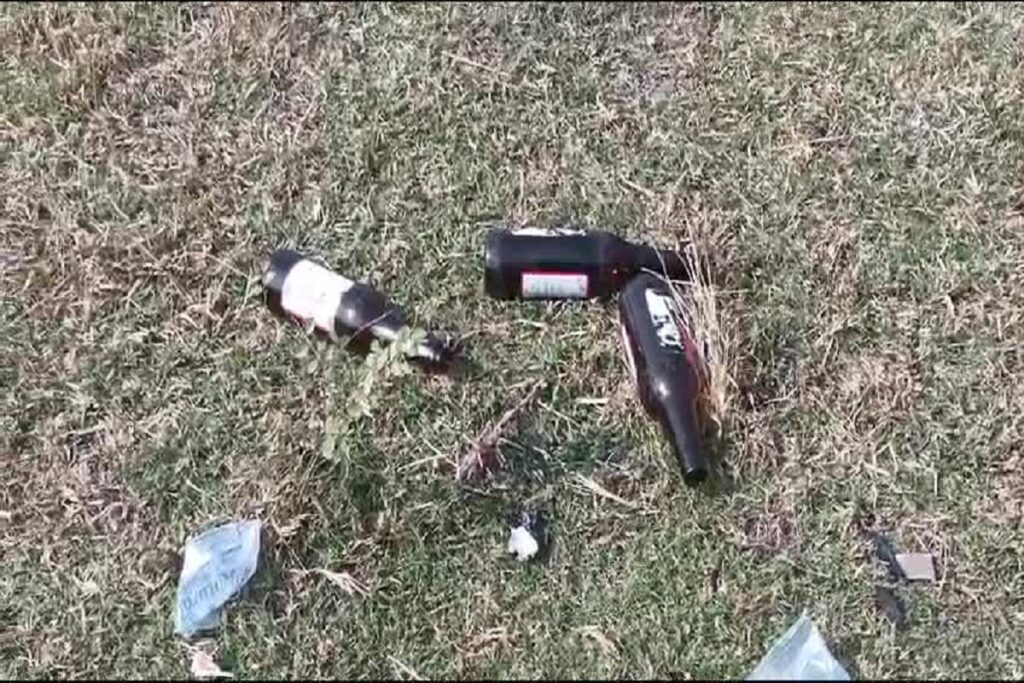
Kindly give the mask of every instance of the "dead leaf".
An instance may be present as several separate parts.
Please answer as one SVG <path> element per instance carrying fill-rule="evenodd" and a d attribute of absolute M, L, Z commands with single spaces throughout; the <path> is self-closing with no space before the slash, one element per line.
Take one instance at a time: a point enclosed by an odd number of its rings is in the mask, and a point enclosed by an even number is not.
<path fill-rule="evenodd" d="M 335 572 L 324 569 L 313 570 L 326 578 L 332 583 L 350 595 L 357 595 L 365 596 L 369 594 L 369 589 L 361 582 L 347 572 Z"/>
<path fill-rule="evenodd" d="M 194 677 L 202 679 L 221 678 L 233 678 L 233 674 L 224 671 L 216 664 L 211 655 L 200 649 L 196 649 L 192 651 L 191 673 Z"/>

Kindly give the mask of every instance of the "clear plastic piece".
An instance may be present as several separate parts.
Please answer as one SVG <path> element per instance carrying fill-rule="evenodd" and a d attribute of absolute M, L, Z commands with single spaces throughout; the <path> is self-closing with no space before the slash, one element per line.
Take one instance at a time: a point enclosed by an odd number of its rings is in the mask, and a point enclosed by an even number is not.
<path fill-rule="evenodd" d="M 186 637 L 219 627 L 223 605 L 245 586 L 256 571 L 259 552 L 261 523 L 257 521 L 231 522 L 190 538 L 186 542 L 183 566 L 178 588 L 175 621 L 175 632 Z"/>
<path fill-rule="evenodd" d="M 846 681 L 850 680 L 849 674 L 833 657 L 820 633 L 810 618 L 805 613 L 777 640 L 746 680 L 829 680 Z"/>

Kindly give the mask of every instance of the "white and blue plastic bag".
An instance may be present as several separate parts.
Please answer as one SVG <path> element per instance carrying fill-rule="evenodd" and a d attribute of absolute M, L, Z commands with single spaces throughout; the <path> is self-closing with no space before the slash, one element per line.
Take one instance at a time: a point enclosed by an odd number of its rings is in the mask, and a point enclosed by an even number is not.
<path fill-rule="evenodd" d="M 255 521 L 233 522 L 217 527 L 191 538 L 186 542 L 183 565 L 178 587 L 175 620 L 175 632 L 186 637 L 217 628 L 220 624 L 223 605 L 246 585 L 256 571 L 259 555 L 261 522 Z"/>
<path fill-rule="evenodd" d="M 831 680 L 846 681 L 850 680 L 849 674 L 834 658 L 817 628 L 805 613 L 777 640 L 746 680 L 752 681 L 763 680 Z"/>

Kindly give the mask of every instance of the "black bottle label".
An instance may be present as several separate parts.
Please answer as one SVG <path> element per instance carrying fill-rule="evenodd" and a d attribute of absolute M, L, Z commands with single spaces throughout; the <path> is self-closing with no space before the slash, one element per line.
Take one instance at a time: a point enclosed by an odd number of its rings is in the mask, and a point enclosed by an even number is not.
<path fill-rule="evenodd" d="M 281 290 L 281 305 L 284 310 L 304 323 L 311 321 L 318 328 L 329 334 L 332 338 L 336 338 L 335 319 L 342 296 L 353 286 L 354 282 L 309 260 L 301 260 L 289 270 Z"/>
<path fill-rule="evenodd" d="M 589 289 L 589 279 L 586 274 L 573 272 L 550 272 L 524 271 L 521 276 L 521 296 L 525 299 L 535 298 L 546 299 L 587 298 Z"/>
<path fill-rule="evenodd" d="M 669 348 L 684 352 L 683 338 L 677 320 L 679 313 L 676 303 L 671 296 L 657 292 L 651 289 L 646 289 L 645 296 L 648 311 L 653 325 L 656 331 L 660 345 L 665 348 Z"/>

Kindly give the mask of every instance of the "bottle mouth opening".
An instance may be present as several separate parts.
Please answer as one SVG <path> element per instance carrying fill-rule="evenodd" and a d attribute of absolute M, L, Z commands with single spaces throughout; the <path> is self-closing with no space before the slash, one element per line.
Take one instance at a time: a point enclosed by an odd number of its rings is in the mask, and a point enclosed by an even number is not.
<path fill-rule="evenodd" d="M 690 485 L 699 483 L 707 479 L 708 473 L 705 468 L 688 468 L 683 474 L 684 481 Z"/>
<path fill-rule="evenodd" d="M 420 356 L 425 360 L 437 363 L 446 363 L 454 359 L 459 353 L 459 345 L 457 341 L 446 334 L 433 334 L 425 340 L 419 346 L 418 351 Z"/>

